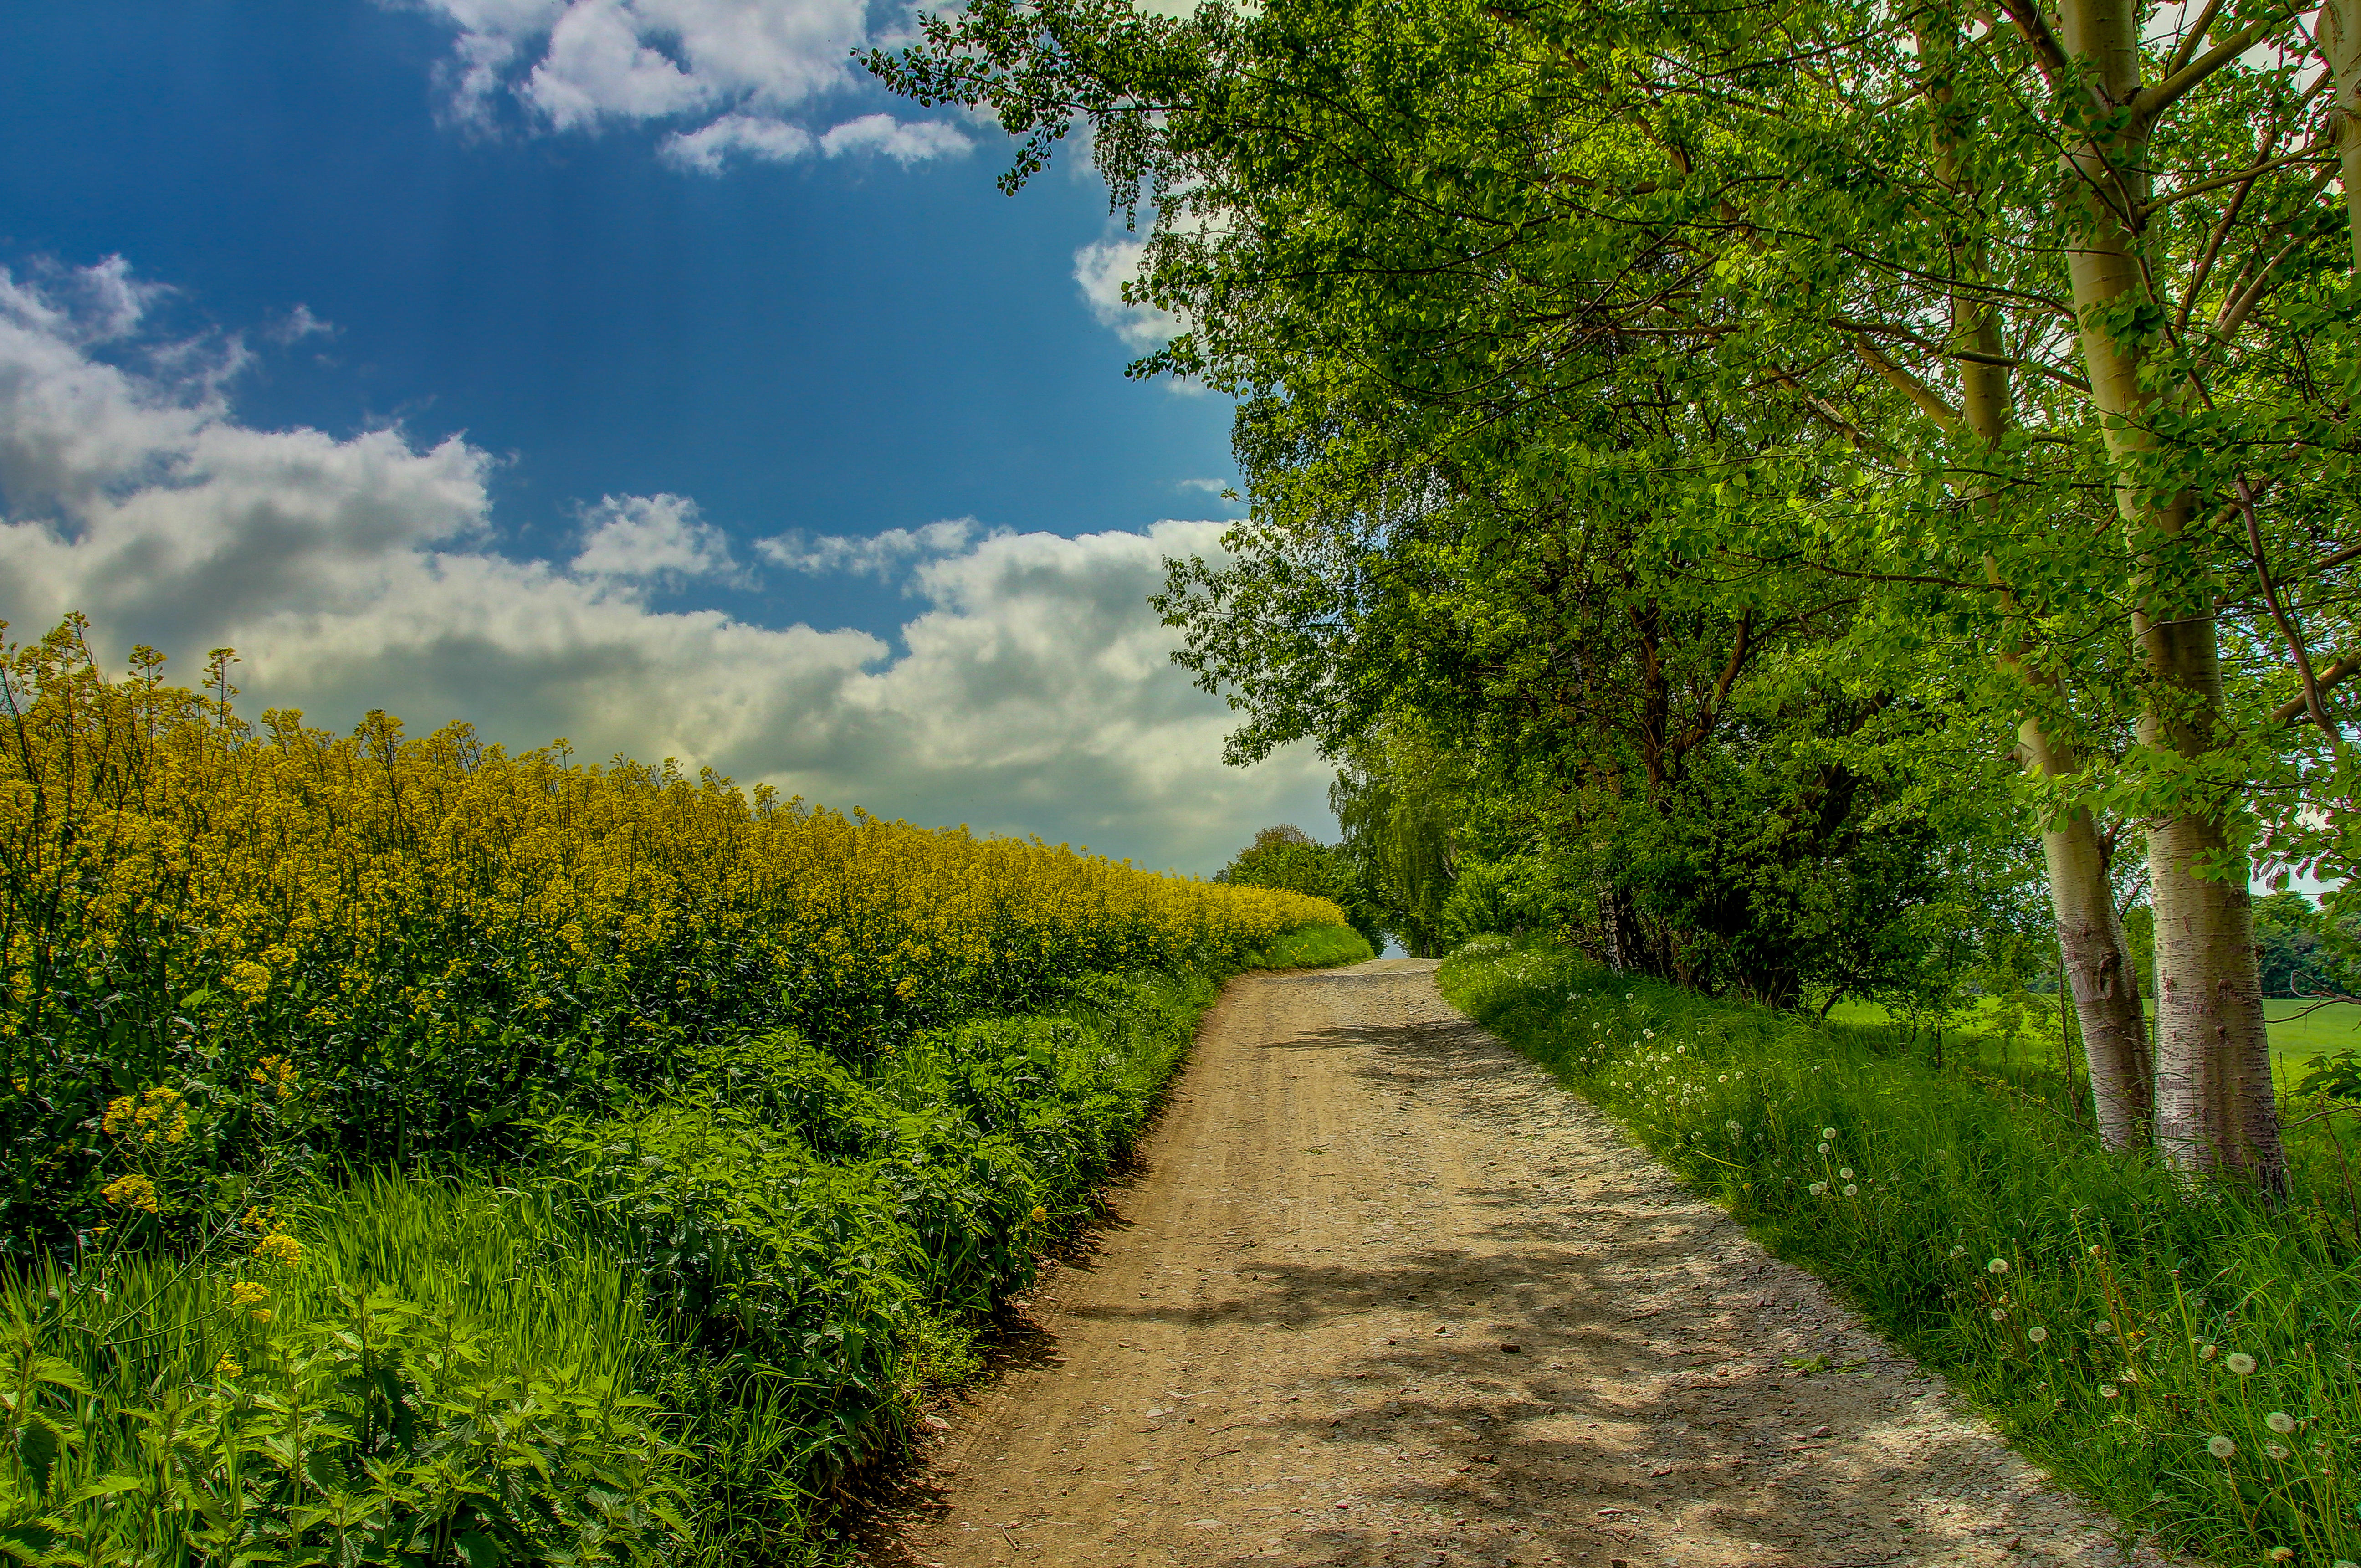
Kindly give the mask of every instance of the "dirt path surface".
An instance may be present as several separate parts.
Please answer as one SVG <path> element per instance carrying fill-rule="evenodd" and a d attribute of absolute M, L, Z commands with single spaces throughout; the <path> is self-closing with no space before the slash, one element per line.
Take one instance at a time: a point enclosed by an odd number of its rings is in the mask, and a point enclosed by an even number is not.
<path fill-rule="evenodd" d="M 1342 970 L 1242 978 L 1225 992 L 1093 1252 L 1046 1277 L 1009 1366 L 954 1418 L 866 1545 L 872 1562 L 913 1565 L 1570 1563 L 1635 1568 L 2123 1563 L 2094 1516 L 2053 1490 L 1923 1374 L 1851 1320 L 1810 1275 L 1776 1261 L 1581 1102 L 1438 999 L 1430 962 L 1382 960 Z"/>

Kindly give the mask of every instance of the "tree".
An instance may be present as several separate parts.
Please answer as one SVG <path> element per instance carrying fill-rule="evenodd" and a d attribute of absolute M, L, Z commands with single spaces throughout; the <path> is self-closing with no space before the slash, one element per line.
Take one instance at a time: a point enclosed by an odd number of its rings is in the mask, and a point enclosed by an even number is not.
<path fill-rule="evenodd" d="M 1345 910 L 1348 922 L 1376 947 L 1382 948 L 1387 935 L 1381 914 L 1356 876 L 1348 859 L 1340 848 L 1323 845 L 1292 824 L 1282 824 L 1258 830 L 1255 839 L 1213 878 L 1218 882 L 1285 890 L 1330 900 Z"/>
<path fill-rule="evenodd" d="M 1843 584 L 1859 600 L 1846 622 L 1866 656 L 1985 669 L 1960 695 L 2023 750 L 2104 1129 L 2128 1143 L 2145 1124 L 2147 1038 L 2113 901 L 2114 823 L 2145 820 L 2159 927 L 2160 1140 L 2190 1168 L 2280 1180 L 2245 883 L 2249 844 L 2283 864 L 2348 864 L 2349 763 L 2326 694 L 2361 658 L 2318 666 L 2310 647 L 2354 638 L 2335 569 L 2359 555 L 2334 540 L 2350 492 L 2354 224 L 2324 193 L 2335 138 L 2292 10 L 2205 8 L 2177 32 L 2123 0 L 1892 12 L 1848 3 L 1759 11 L 1305 0 L 1170 20 L 1094 0 L 979 0 L 883 72 L 906 91 L 991 104 L 1025 142 L 1017 180 L 1080 118 L 1116 197 L 1153 213 L 1141 293 L 1192 325 L 1141 370 L 1184 370 L 1243 398 L 1238 440 L 1261 528 L 1296 532 L 1295 555 L 1327 565 L 1342 614 L 1419 604 L 1363 569 L 1427 520 L 1451 521 L 1474 545 L 1571 531 L 1633 572 L 1623 608 L 1646 614 L 1650 587 L 1675 581 L 1728 617 L 1795 611 Z M 1209 674 L 1269 674 L 1247 696 L 1249 738 L 1340 709 L 1367 721 L 1383 685 L 1356 665 L 1311 666 L 1320 637 L 1268 642 Z M 1269 586 L 1315 599 L 1301 576 Z"/>

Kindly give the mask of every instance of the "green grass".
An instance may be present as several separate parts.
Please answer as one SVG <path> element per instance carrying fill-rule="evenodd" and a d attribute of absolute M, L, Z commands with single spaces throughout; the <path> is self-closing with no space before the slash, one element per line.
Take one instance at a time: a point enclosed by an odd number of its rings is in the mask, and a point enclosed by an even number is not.
<path fill-rule="evenodd" d="M 2299 1080 L 2309 1059 L 2321 1053 L 2361 1047 L 2361 1004 L 2344 1003 L 2318 1003 L 2286 998 L 2268 998 L 2264 1002 L 2275 1072 L 2282 1093 Z M 2040 1012 L 2022 1021 L 2015 1038 L 2003 1042 L 1996 1025 L 2002 1012 L 1994 998 L 1978 998 L 1949 1031 L 1997 1067 L 2008 1059 L 2030 1059 L 2057 1054 L 2060 1043 L 2054 998 L 2037 998 Z M 1899 1027 L 1885 1008 L 1877 1003 L 1849 1000 L 1839 1003 L 1828 1014 L 1830 1024 L 1867 1032 L 1885 1031 Z"/>
<path fill-rule="evenodd" d="M 663 1358 L 665 1335 L 648 1321 L 631 1258 L 550 1196 L 463 1180 L 411 1179 L 379 1172 L 343 1188 L 313 1188 L 270 1222 L 209 1238 L 206 1249 L 185 1260 L 151 1252 L 88 1257 L 75 1269 L 40 1264 L 0 1291 L 0 1381 L 9 1382 L 0 1541 L 40 1558 L 66 1552 L 91 1563 L 229 1562 L 266 1552 L 322 1560 L 368 1550 L 420 1560 L 642 1561 L 670 1539 L 692 1487 L 685 1455 L 662 1437 L 653 1405 L 630 1398 Z M 269 1260 L 251 1245 L 265 1232 L 303 1237 L 300 1260 Z M 478 1481 L 529 1469 L 533 1484 L 507 1491 Z"/>
<path fill-rule="evenodd" d="M 1609 974 L 1564 951 L 1486 938 L 1461 949 L 1442 969 L 1444 995 L 1610 1113 L 1693 1186 L 1723 1202 L 1774 1251 L 1817 1271 L 1850 1297 L 1868 1321 L 1949 1379 L 2027 1453 L 2135 1527 L 2227 1562 L 2255 1562 L 2285 1546 L 2304 1564 L 2361 1558 L 2352 1467 L 2361 1456 L 2361 1237 L 2324 1158 L 2300 1157 L 2297 1200 L 2278 1212 L 2231 1188 L 2186 1186 L 2146 1158 L 2104 1152 L 2077 1119 L 2079 1087 L 2030 1056 L 2002 1064 L 1980 1049 L 1954 1050 L 1941 1064 L 1891 1026 L 1832 1026 Z M 2208 1453 L 2213 1438 L 2235 1445 L 2226 1461 Z"/>
<path fill-rule="evenodd" d="M 1246 966 L 1251 969 L 1301 969 L 1333 967 L 1368 960 L 1376 956 L 1374 948 L 1361 934 L 1349 927 L 1307 927 L 1278 938 L 1267 949 L 1251 957 Z"/>
<path fill-rule="evenodd" d="M 534 1124 L 535 1162 L 492 1175 L 373 1170 L 341 1182 L 299 1182 L 275 1214 L 250 1214 L 183 1256 L 149 1246 L 0 1273 L 0 1552 L 22 1562 L 414 1561 L 453 1565 L 664 1562 L 670 1568 L 840 1563 L 849 1552 L 827 1495 L 846 1471 L 897 1449 L 930 1391 L 976 1376 L 978 1325 L 1032 1277 L 1040 1247 L 1093 1214 L 1098 1190 L 1157 1102 L 1218 988 L 1203 974 L 1088 976 L 1054 1012 L 980 1018 L 919 1034 L 852 1066 L 785 1031 L 682 1054 L 676 1088 L 599 1116 L 554 1116 Z"/>

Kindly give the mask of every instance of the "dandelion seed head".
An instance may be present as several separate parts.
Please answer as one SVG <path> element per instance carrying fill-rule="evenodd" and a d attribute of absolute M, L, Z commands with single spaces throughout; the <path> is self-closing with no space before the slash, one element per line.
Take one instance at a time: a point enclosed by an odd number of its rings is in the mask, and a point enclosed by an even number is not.
<path fill-rule="evenodd" d="M 1833 1141 L 1838 1135 L 1837 1129 L 1831 1126 L 1823 1128 L 1821 1132 L 1821 1138 Z"/>
<path fill-rule="evenodd" d="M 2235 1352 L 2224 1357 L 2224 1365 L 2235 1374 L 2242 1377 L 2251 1375 L 2257 1368 L 2255 1357 L 2245 1352 Z"/>
<path fill-rule="evenodd" d="M 2098 1389 L 2101 1398 L 2106 1399 L 2113 1399 L 2118 1397 L 2118 1389 L 2114 1384 L 2101 1384 Z"/>
<path fill-rule="evenodd" d="M 1817 1153 L 1824 1156 L 1830 1152 L 1830 1146 L 1823 1141 L 1817 1146 Z"/>
<path fill-rule="evenodd" d="M 1855 1184 L 1848 1183 L 1842 1190 L 1845 1196 L 1849 1198 L 1857 1196 L 1859 1192 L 1859 1187 Z"/>
<path fill-rule="evenodd" d="M 2206 1446 L 2208 1453 L 2216 1460 L 2227 1461 L 2236 1453 L 2236 1443 L 2226 1435 L 2216 1435 L 2209 1438 Z"/>
<path fill-rule="evenodd" d="M 2268 1457 L 2275 1461 L 2282 1462 L 2290 1457 L 2290 1450 L 2277 1442 L 2269 1442 L 2265 1445 L 2265 1452 Z"/>
<path fill-rule="evenodd" d="M 2266 1418 L 2266 1424 L 2272 1431 L 2284 1435 L 2291 1433 L 2296 1430 L 2297 1421 L 2284 1411 L 2272 1411 Z"/>
<path fill-rule="evenodd" d="M 2027 1339 L 2036 1343 L 2045 1343 L 2048 1336 L 2046 1327 L 2036 1325 L 2027 1330 Z"/>
<path fill-rule="evenodd" d="M 1988 1273 L 1997 1276 L 2008 1272 L 2009 1265 L 2005 1259 L 1996 1256 L 1989 1260 L 1986 1266 Z"/>

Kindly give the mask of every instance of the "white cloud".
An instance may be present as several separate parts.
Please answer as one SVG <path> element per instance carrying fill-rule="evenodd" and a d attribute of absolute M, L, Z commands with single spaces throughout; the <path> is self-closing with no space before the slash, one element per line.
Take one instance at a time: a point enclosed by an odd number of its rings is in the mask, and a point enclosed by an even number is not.
<path fill-rule="evenodd" d="M 756 626 L 715 610 L 658 611 L 647 600 L 651 582 L 730 574 L 728 543 L 679 496 L 609 497 L 585 511 L 579 550 L 565 563 L 509 559 L 491 549 L 490 455 L 456 436 L 423 446 L 390 429 L 337 439 L 313 430 L 263 431 L 238 422 L 217 374 L 222 350 L 141 356 L 128 301 L 141 289 L 120 267 L 36 287 L 0 271 L 0 611 L 22 638 L 80 609 L 115 653 L 141 641 L 173 652 L 180 673 L 206 647 L 236 645 L 248 706 L 300 707 L 331 726 L 383 707 L 422 729 L 459 716 L 513 746 L 566 735 L 582 755 L 674 756 L 839 806 L 1090 843 L 1095 849 L 1209 872 L 1269 820 L 1317 821 L 1325 770 L 1299 750 L 1243 773 L 1218 763 L 1228 713 L 1168 662 L 1170 635 L 1145 604 L 1165 555 L 1214 551 L 1223 524 L 1185 521 L 1077 538 L 981 532 L 961 521 L 886 535 L 867 553 L 833 536 L 758 547 L 765 558 L 842 559 L 845 569 L 905 569 L 925 609 L 902 628 L 903 653 L 864 630 Z"/>
<path fill-rule="evenodd" d="M 659 146 L 659 158 L 675 168 L 708 174 L 720 174 L 727 159 L 733 154 L 758 161 L 788 162 L 813 153 L 817 143 L 804 128 L 775 118 L 735 113 L 724 115 L 694 131 L 671 134 Z"/>
<path fill-rule="evenodd" d="M 1119 237 L 1104 239 L 1083 246 L 1075 254 L 1074 277 L 1090 309 L 1100 323 L 1112 329 L 1131 347 L 1145 351 L 1162 345 L 1182 328 L 1178 317 L 1152 307 L 1129 304 L 1123 298 L 1124 286 L 1137 280 L 1143 249 L 1140 241 Z"/>
<path fill-rule="evenodd" d="M 515 104 L 534 125 L 559 131 L 695 118 L 702 123 L 673 131 L 659 143 L 659 157 L 683 170 L 716 175 L 731 158 L 783 163 L 821 150 L 832 157 L 867 151 L 906 164 L 965 152 L 972 143 L 945 121 L 898 122 L 889 114 L 862 115 L 817 136 L 786 114 L 864 80 L 851 58 L 867 45 L 891 42 L 907 10 L 888 5 L 892 20 L 884 30 L 873 27 L 870 0 L 381 0 L 414 5 L 455 28 L 451 55 L 442 70 L 452 113 L 464 123 L 490 126 L 503 101 Z"/>
<path fill-rule="evenodd" d="M 973 144 L 951 124 L 936 121 L 899 122 L 888 114 L 875 113 L 840 124 L 820 137 L 820 148 L 831 158 L 867 152 L 888 157 L 905 165 L 945 156 L 961 156 L 972 149 Z"/>
<path fill-rule="evenodd" d="M 668 493 L 651 497 L 609 496 L 583 512 L 583 543 L 568 567 L 574 575 L 588 579 L 676 586 L 694 579 L 734 579 L 739 576 L 723 532 L 700 519 L 695 502 Z"/>
<path fill-rule="evenodd" d="M 339 330 L 335 324 L 316 316 L 306 304 L 300 302 L 282 317 L 266 326 L 263 334 L 280 345 L 291 345 L 314 334 L 334 337 Z"/>
<path fill-rule="evenodd" d="M 1238 481 L 1215 477 L 1199 477 L 1177 481 L 1176 488 L 1199 491 L 1210 494 L 1220 495 L 1235 488 Z"/>
<path fill-rule="evenodd" d="M 958 553 L 980 531 L 972 518 L 934 522 L 915 530 L 893 529 L 870 536 L 809 535 L 797 530 L 755 542 L 756 552 L 780 567 L 797 573 L 889 576 L 921 559 Z"/>

